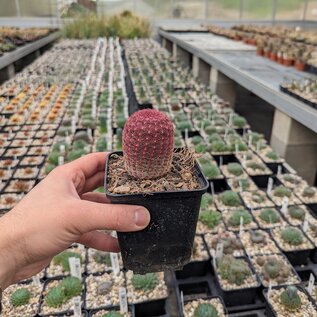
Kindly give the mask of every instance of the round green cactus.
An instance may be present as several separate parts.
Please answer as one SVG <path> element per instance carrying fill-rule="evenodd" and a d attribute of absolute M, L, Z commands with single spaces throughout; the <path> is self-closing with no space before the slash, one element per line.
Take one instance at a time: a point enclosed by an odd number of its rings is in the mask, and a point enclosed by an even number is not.
<path fill-rule="evenodd" d="M 282 267 L 281 262 L 277 259 L 273 257 L 270 257 L 265 263 L 263 267 L 264 268 L 264 272 L 267 274 L 269 278 L 273 279 L 278 277 L 280 273 L 280 271 Z"/>
<path fill-rule="evenodd" d="M 235 175 L 235 176 L 239 176 L 243 174 L 243 170 L 242 166 L 238 163 L 230 163 L 227 165 L 227 169 L 229 173 Z"/>
<path fill-rule="evenodd" d="M 100 264 L 104 264 L 108 266 L 111 266 L 111 261 L 110 254 L 106 252 L 104 252 L 96 251 L 93 256 L 93 260 L 94 259 L 96 263 Z"/>
<path fill-rule="evenodd" d="M 275 161 L 277 161 L 279 157 L 278 156 L 275 152 L 271 151 L 267 153 L 266 156 L 267 157 L 272 160 Z"/>
<path fill-rule="evenodd" d="M 74 297 L 80 295 L 82 291 L 82 285 L 80 280 L 81 279 L 71 276 L 63 279 L 60 285 L 60 286 L 64 292 L 65 295 L 67 299 L 73 298 Z"/>
<path fill-rule="evenodd" d="M 316 194 L 316 188 L 312 187 L 307 187 L 303 190 L 302 195 L 302 196 L 310 198 L 315 196 L 314 195 Z"/>
<path fill-rule="evenodd" d="M 192 144 L 197 145 L 203 143 L 203 138 L 201 136 L 195 135 L 197 136 L 193 136 L 191 139 Z"/>
<path fill-rule="evenodd" d="M 262 243 L 266 241 L 266 237 L 264 233 L 263 232 L 259 230 L 254 230 L 256 231 L 250 231 L 250 239 L 253 243 L 257 244 L 258 243 Z"/>
<path fill-rule="evenodd" d="M 228 225 L 231 226 L 235 226 L 235 227 L 240 225 L 241 217 L 242 217 L 244 226 L 245 225 L 251 223 L 252 219 L 252 217 L 250 213 L 247 210 L 243 209 L 238 209 L 234 211 L 233 211 L 231 215 L 228 219 Z"/>
<path fill-rule="evenodd" d="M 263 171 L 265 170 L 265 166 L 262 164 L 257 162 L 251 161 L 252 162 L 248 162 L 246 165 L 248 169 L 249 168 L 253 170 L 259 170 Z"/>
<path fill-rule="evenodd" d="M 268 223 L 276 223 L 280 221 L 280 216 L 276 210 L 274 209 L 267 208 L 260 211 L 259 218 L 265 222 Z"/>
<path fill-rule="evenodd" d="M 195 309 L 194 313 L 194 317 L 218 317 L 218 313 L 216 308 L 211 304 L 207 303 L 200 303 L 196 309 Z"/>
<path fill-rule="evenodd" d="M 280 301 L 283 306 L 288 310 L 291 311 L 295 311 L 300 308 L 302 304 L 300 296 L 299 296 L 297 288 L 294 286 L 287 286 L 286 290 L 283 291 L 280 295 Z"/>
<path fill-rule="evenodd" d="M 282 230 L 281 235 L 282 239 L 288 244 L 296 246 L 302 244 L 304 240 L 304 237 L 302 233 L 299 228 L 293 227 L 287 227 Z"/>
<path fill-rule="evenodd" d="M 214 141 L 211 143 L 212 151 L 218 153 L 223 152 L 227 152 L 229 149 L 227 144 L 223 141 L 219 140 L 220 141 Z"/>
<path fill-rule="evenodd" d="M 286 197 L 290 198 L 292 193 L 291 190 L 284 186 L 280 185 L 281 186 L 276 187 L 273 192 L 273 195 L 277 197 Z"/>
<path fill-rule="evenodd" d="M 259 204 L 263 202 L 264 202 L 266 197 L 265 198 L 264 194 L 260 194 L 262 193 L 255 191 L 253 192 L 252 193 L 252 198 L 251 196 L 252 201 Z"/>
<path fill-rule="evenodd" d="M 202 195 L 202 197 L 200 207 L 201 210 L 205 210 L 209 208 L 213 202 L 213 196 L 208 193 L 206 193 Z"/>
<path fill-rule="evenodd" d="M 206 226 L 210 229 L 212 229 L 220 223 L 222 216 L 220 212 L 212 210 L 212 211 L 205 210 L 199 213 L 199 221 L 200 221 Z"/>
<path fill-rule="evenodd" d="M 209 163 L 207 164 L 203 164 L 202 163 L 201 168 L 203 172 L 203 173 L 207 179 L 213 179 L 220 175 L 220 171 L 216 164 Z"/>
<path fill-rule="evenodd" d="M 247 124 L 247 122 L 245 118 L 241 116 L 238 115 L 234 117 L 233 120 L 233 125 L 241 129 L 242 128 Z"/>
<path fill-rule="evenodd" d="M 152 291 L 158 285 L 159 281 L 157 275 L 154 273 L 148 273 L 144 275 L 136 274 L 134 274 L 132 278 L 132 283 L 133 287 L 137 290 L 142 290 L 146 292 Z"/>
<path fill-rule="evenodd" d="M 50 290 L 46 296 L 45 299 L 46 304 L 50 307 L 54 307 L 55 308 L 59 307 L 65 303 L 67 299 L 63 290 L 59 285 L 58 287 L 54 287 L 51 289 Z"/>
<path fill-rule="evenodd" d="M 288 208 L 288 212 L 291 217 L 298 220 L 303 221 L 305 218 L 305 214 L 306 214 L 304 209 L 298 206 L 291 206 Z"/>
<path fill-rule="evenodd" d="M 28 304 L 31 297 L 31 294 L 29 290 L 25 288 L 19 288 L 11 295 L 10 302 L 12 305 L 12 306 L 16 307 Z"/>
<path fill-rule="evenodd" d="M 229 190 L 220 194 L 219 197 L 222 203 L 227 206 L 236 207 L 242 205 L 242 204 L 241 200 L 239 196 L 236 192 L 230 191 Z"/>
<path fill-rule="evenodd" d="M 79 259 L 82 264 L 82 258 L 80 254 L 75 252 L 69 251 L 65 251 L 57 255 L 53 258 L 53 264 L 57 265 L 61 265 L 64 270 L 68 272 L 70 271 L 69 261 L 69 257 L 70 258 L 74 257 Z"/>
<path fill-rule="evenodd" d="M 202 153 L 206 152 L 206 145 L 204 144 L 199 144 L 195 146 L 195 152 L 198 153 Z"/>

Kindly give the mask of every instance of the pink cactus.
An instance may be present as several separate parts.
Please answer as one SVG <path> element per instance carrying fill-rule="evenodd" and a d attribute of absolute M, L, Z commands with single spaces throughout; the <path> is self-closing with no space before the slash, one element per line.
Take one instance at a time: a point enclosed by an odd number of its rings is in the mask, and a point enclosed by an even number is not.
<path fill-rule="evenodd" d="M 173 157 L 174 139 L 174 129 L 171 120 L 163 113 L 156 110 L 146 109 L 134 113 L 127 121 L 124 127 L 123 134 L 123 153 L 125 166 L 130 176 L 140 179 L 152 179 L 164 176 L 170 171 Z"/>

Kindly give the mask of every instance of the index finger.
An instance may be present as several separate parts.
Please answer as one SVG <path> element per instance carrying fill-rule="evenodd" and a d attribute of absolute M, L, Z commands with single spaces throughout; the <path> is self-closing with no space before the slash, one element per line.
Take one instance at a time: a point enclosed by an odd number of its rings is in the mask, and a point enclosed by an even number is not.
<path fill-rule="evenodd" d="M 88 154 L 76 160 L 65 165 L 69 168 L 80 169 L 84 174 L 86 180 L 97 173 L 105 170 L 105 162 L 108 155 L 108 152 L 96 152 L 98 153 L 94 153 Z"/>

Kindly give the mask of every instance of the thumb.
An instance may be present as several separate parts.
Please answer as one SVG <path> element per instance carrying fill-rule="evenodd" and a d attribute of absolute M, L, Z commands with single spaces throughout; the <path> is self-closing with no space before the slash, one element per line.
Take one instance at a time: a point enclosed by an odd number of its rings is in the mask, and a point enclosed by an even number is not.
<path fill-rule="evenodd" d="M 73 210 L 77 211 L 73 221 L 73 223 L 80 232 L 82 234 L 95 230 L 102 230 L 106 229 L 110 230 L 114 230 L 122 232 L 138 231 L 143 229 L 150 223 L 150 214 L 148 210 L 141 206 L 114 204 L 105 204 L 82 200 L 78 200 Z"/>

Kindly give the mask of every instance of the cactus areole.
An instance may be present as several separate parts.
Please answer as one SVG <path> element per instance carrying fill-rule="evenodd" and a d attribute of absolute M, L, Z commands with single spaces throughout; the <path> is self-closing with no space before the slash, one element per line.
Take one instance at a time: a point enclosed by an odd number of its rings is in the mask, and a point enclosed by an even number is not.
<path fill-rule="evenodd" d="M 127 121 L 124 127 L 123 134 L 123 156 L 126 169 L 129 175 L 138 179 L 153 179 L 162 177 L 170 171 L 173 157 L 174 141 L 174 128 L 170 119 L 163 113 L 156 110 L 146 109 L 134 113 Z"/>

